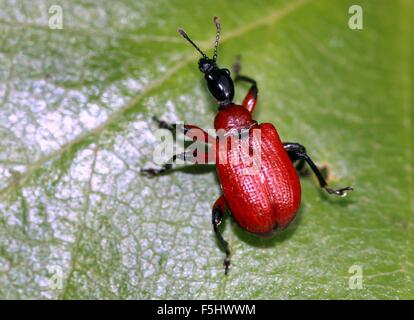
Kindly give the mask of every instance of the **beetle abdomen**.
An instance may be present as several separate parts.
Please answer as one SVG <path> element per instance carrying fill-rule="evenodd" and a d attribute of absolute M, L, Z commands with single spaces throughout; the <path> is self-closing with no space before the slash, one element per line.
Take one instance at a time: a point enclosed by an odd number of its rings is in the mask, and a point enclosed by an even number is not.
<path fill-rule="evenodd" d="M 257 167 L 247 165 L 241 161 L 234 161 L 238 157 L 244 159 L 248 157 L 249 148 L 241 148 L 241 143 L 227 148 L 227 152 L 217 149 L 217 168 L 224 194 L 234 218 L 242 228 L 254 233 L 268 233 L 278 226 L 282 228 L 286 227 L 295 216 L 300 204 L 301 190 L 299 179 L 291 160 L 286 152 L 275 128 L 272 124 L 265 123 L 255 126 L 251 129 L 260 129 L 260 147 L 250 135 L 250 142 L 255 150 L 259 150 L 252 159 Z"/>

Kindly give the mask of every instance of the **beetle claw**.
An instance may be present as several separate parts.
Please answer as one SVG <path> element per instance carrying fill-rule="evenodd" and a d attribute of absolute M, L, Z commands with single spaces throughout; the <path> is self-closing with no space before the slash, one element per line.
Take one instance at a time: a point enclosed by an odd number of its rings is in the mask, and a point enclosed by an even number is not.
<path fill-rule="evenodd" d="M 226 249 L 225 251 L 226 255 L 224 261 L 225 275 L 227 275 L 231 264 L 230 252 L 228 248 L 228 244 L 226 241 Z"/>
<path fill-rule="evenodd" d="M 224 263 L 223 263 L 225 270 L 225 272 L 224 272 L 227 277 L 228 273 L 230 267 L 231 261 L 229 256 L 226 256 L 225 260 L 224 258 Z"/>
<path fill-rule="evenodd" d="M 165 129 L 172 130 L 174 129 L 174 125 L 170 124 L 165 121 L 159 119 L 158 117 L 154 116 L 153 115 L 153 120 L 157 123 L 159 128 L 161 129 Z"/>
<path fill-rule="evenodd" d="M 156 174 L 155 169 L 149 168 L 151 169 L 141 169 L 140 172 L 141 175 L 151 178 L 155 176 Z"/>
<path fill-rule="evenodd" d="M 327 187 L 323 188 L 330 194 L 334 194 L 338 196 L 345 197 L 347 195 L 347 191 L 351 191 L 355 190 L 351 187 L 347 187 L 335 190 Z"/>
<path fill-rule="evenodd" d="M 158 175 L 163 173 L 168 170 L 172 168 L 172 165 L 170 164 L 166 164 L 162 167 L 158 169 L 152 168 L 144 169 L 140 169 L 140 174 L 145 176 L 151 178 Z"/>

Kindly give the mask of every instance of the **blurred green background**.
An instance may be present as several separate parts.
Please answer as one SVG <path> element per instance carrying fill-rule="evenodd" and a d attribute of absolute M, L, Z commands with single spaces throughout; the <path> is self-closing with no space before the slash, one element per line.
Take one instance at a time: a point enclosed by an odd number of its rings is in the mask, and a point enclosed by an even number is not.
<path fill-rule="evenodd" d="M 331 299 L 414 298 L 414 249 L 413 151 L 413 1 L 301 1 L 151 1 L 147 0 L 103 1 L 1 1 L 0 9 L 0 298 L 126 298 L 137 299 L 158 298 Z M 174 173 L 150 180 L 139 175 L 139 167 L 150 166 L 155 142 L 152 114 L 171 121 L 184 121 L 211 129 L 217 106 L 208 93 L 196 64 L 198 57 L 194 49 L 177 34 L 176 27 L 183 27 L 210 55 L 215 35 L 213 15 L 218 15 L 222 23 L 222 39 L 219 50 L 219 66 L 230 67 L 238 53 L 243 57 L 243 73 L 258 80 L 260 96 L 255 116 L 258 122 L 274 122 L 283 140 L 302 142 L 316 162 L 330 166 L 332 186 L 354 185 L 355 191 L 345 199 L 333 199 L 321 192 L 313 178 L 303 179 L 303 203 L 297 218 L 287 230 L 273 238 L 263 239 L 247 234 L 229 217 L 224 225 L 224 236 L 231 242 L 233 266 L 228 277 L 223 276 L 222 255 L 211 227 L 211 206 L 221 192 L 213 168 L 178 169 Z M 355 3 L 363 8 L 363 30 L 350 30 L 348 8 Z M 62 8 L 63 29 L 50 29 L 49 22 L 57 13 L 51 4 Z M 353 265 L 362 271 L 362 288 L 353 290 L 352 283 Z M 241 101 L 248 86 L 237 85 L 236 101 Z"/>

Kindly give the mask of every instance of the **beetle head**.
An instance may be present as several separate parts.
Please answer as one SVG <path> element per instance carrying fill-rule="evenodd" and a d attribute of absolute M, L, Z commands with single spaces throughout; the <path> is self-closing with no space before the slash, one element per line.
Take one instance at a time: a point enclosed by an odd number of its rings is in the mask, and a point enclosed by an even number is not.
<path fill-rule="evenodd" d="M 214 49 L 214 54 L 212 59 L 208 58 L 204 52 L 192 41 L 183 29 L 178 29 L 178 32 L 195 47 L 196 50 L 199 51 L 202 56 L 198 62 L 199 70 L 205 75 L 205 79 L 207 82 L 208 88 L 210 92 L 221 105 L 225 105 L 230 103 L 233 99 L 234 95 L 234 85 L 230 73 L 229 69 L 222 69 L 218 67 L 216 63 L 217 59 L 217 52 L 221 29 L 218 17 L 214 17 L 214 21 L 217 29 L 217 31 Z"/>

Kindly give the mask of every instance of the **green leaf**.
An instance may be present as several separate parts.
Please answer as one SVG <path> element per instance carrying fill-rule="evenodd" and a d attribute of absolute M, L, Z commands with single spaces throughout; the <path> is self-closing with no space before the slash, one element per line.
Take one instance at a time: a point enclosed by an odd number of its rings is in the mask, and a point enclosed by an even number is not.
<path fill-rule="evenodd" d="M 273 299 L 288 298 L 414 298 L 414 252 L 413 147 L 413 3 L 409 1 L 358 1 L 363 9 L 363 30 L 351 30 L 348 26 L 350 1 L 147 1 L 19 1 L 0 2 L 0 238 L 0 298 L 247 298 Z M 217 106 L 209 95 L 197 66 L 198 53 L 176 33 L 177 27 L 184 27 L 197 43 L 211 54 L 215 33 L 213 15 L 220 16 L 223 35 L 219 50 L 219 65 L 230 67 L 238 53 L 243 56 L 243 73 L 257 79 L 261 97 L 254 116 L 259 122 L 274 122 L 283 140 L 302 142 L 316 162 L 329 166 L 332 186 L 354 185 L 355 191 L 345 199 L 334 199 L 320 191 L 313 178 L 302 179 L 303 203 L 297 218 L 286 230 L 272 238 L 259 238 L 242 231 L 230 217 L 222 230 L 232 249 L 232 268 L 228 277 L 224 277 L 222 265 L 223 253 L 216 242 L 211 225 L 211 206 L 221 193 L 213 168 L 180 169 L 156 179 L 141 177 L 138 168 L 155 165 L 151 162 L 155 144 L 153 114 L 171 121 L 178 120 L 208 128 L 212 127 Z M 53 4 L 61 5 L 63 14 L 63 29 L 50 29 L 48 8 Z M 352 290 L 354 266 L 361 267 L 363 288 Z M 237 85 L 236 101 L 241 101 L 248 87 Z"/>

